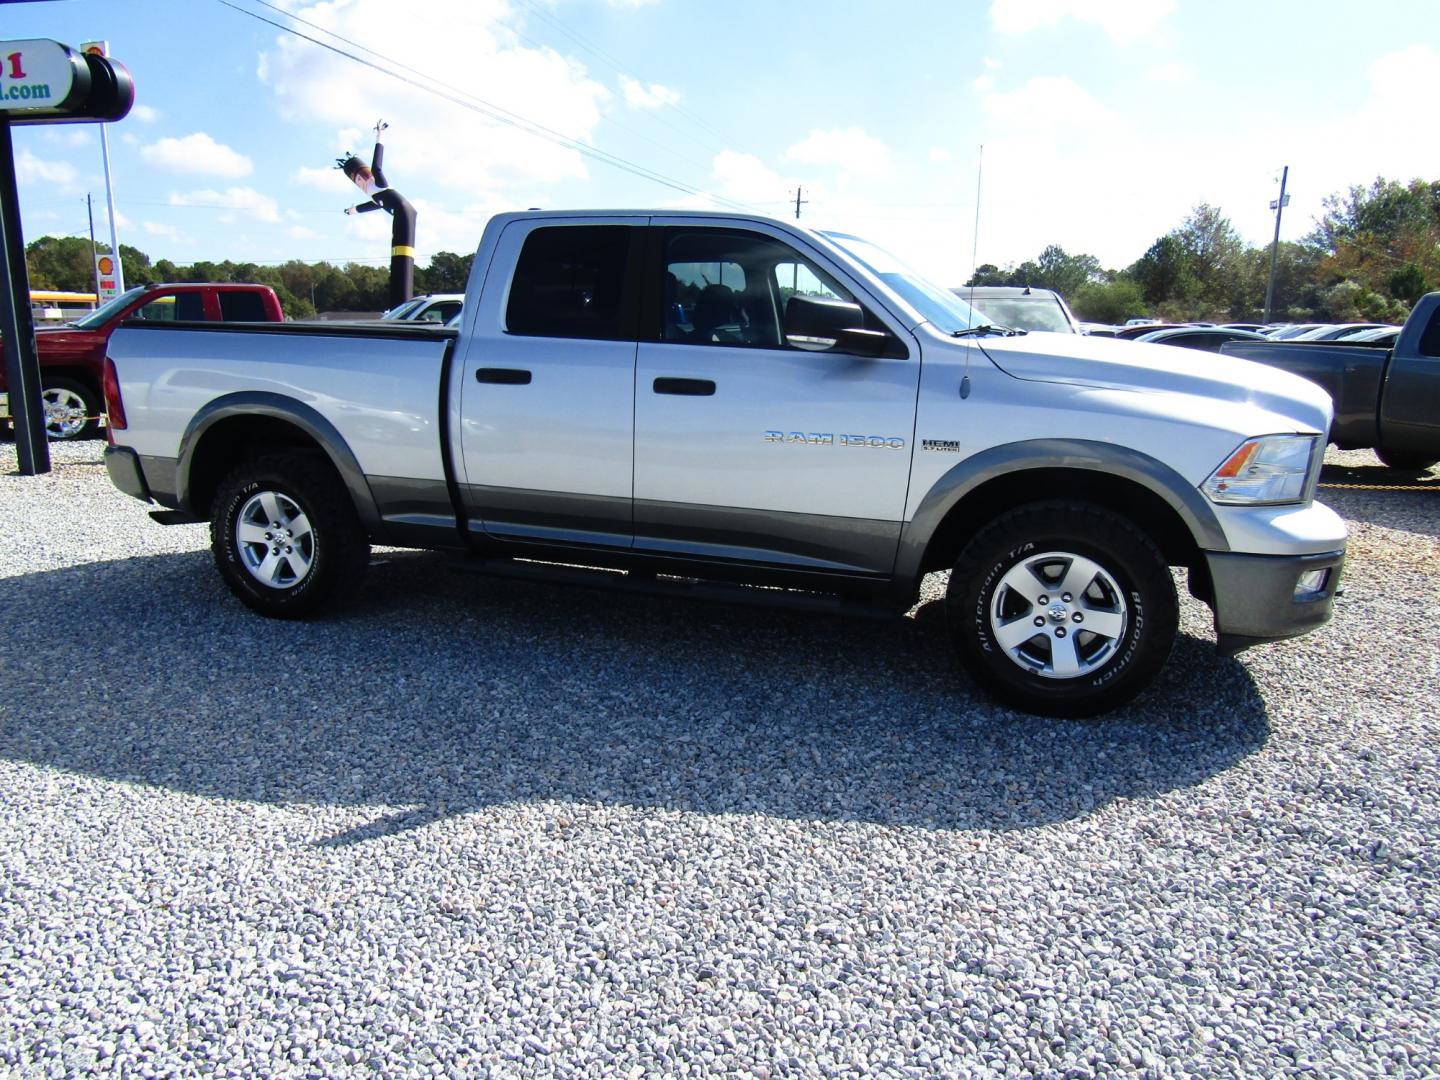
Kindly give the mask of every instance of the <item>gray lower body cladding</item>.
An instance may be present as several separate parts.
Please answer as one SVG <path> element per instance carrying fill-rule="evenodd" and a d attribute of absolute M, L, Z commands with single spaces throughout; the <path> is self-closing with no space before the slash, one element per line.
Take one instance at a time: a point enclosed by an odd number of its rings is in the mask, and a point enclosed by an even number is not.
<path fill-rule="evenodd" d="M 1229 656 L 1254 644 L 1300 636 L 1330 620 L 1342 572 L 1344 551 L 1317 554 L 1280 556 L 1209 552 L 1204 554 L 1213 590 L 1213 605 L 1219 650 Z M 1302 578 L 1317 571 L 1324 575 L 1316 589 L 1300 589 Z"/>

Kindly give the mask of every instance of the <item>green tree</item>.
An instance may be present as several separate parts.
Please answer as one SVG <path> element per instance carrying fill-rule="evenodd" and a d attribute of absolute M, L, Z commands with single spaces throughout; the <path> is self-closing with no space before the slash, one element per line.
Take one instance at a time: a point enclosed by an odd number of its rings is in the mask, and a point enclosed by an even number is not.
<path fill-rule="evenodd" d="M 1424 292 L 1440 287 L 1440 181 L 1412 180 L 1408 185 L 1378 177 L 1368 187 L 1356 186 L 1325 199 L 1325 211 L 1306 241 L 1321 255 L 1321 271 L 1333 282 L 1353 281 L 1372 291 L 1409 303 Z"/>
<path fill-rule="evenodd" d="M 1157 239 L 1146 252 L 1128 271 L 1128 275 L 1140 285 L 1146 302 L 1153 306 L 1176 301 L 1187 303 L 1199 296 L 1200 284 L 1192 268 L 1190 255 L 1183 242 L 1172 232 Z"/>
<path fill-rule="evenodd" d="M 426 267 L 416 275 L 420 283 L 419 287 L 422 291 L 431 293 L 446 292 L 456 293 L 465 291 L 474 254 L 461 255 L 443 251 L 435 253 Z"/>
<path fill-rule="evenodd" d="M 1143 316 L 1149 311 L 1141 284 L 1130 278 L 1119 276 L 1108 282 L 1088 282 L 1075 291 L 1069 299 L 1071 308 L 1078 318 L 1084 321 L 1112 324 L 1120 324 L 1130 318 Z"/>
<path fill-rule="evenodd" d="M 88 238 L 46 236 L 26 245 L 26 262 L 31 288 L 86 292 L 93 292 L 95 288 L 95 275 L 92 248 Z M 108 246 L 102 246 L 99 251 L 109 252 Z"/>

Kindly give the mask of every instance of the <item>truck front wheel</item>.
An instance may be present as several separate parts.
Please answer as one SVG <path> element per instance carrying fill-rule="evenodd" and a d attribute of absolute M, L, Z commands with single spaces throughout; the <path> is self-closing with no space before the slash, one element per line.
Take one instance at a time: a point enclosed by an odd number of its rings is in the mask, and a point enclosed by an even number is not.
<path fill-rule="evenodd" d="M 43 420 L 48 438 L 53 441 L 75 440 L 93 437 L 98 432 L 101 407 L 98 396 L 85 384 L 68 378 L 54 377 L 45 380 L 41 395 Z"/>
<path fill-rule="evenodd" d="M 1003 514 L 979 532 L 964 548 L 952 571 L 946 601 L 947 615 L 961 660 L 977 681 L 1001 701 L 1027 712 L 1066 717 L 1095 715 L 1129 701 L 1145 688 L 1167 660 L 1178 628 L 1178 604 L 1173 580 L 1163 555 L 1146 535 L 1121 516 L 1092 504 L 1057 500 L 1029 504 Z"/>
<path fill-rule="evenodd" d="M 339 479 L 320 456 L 303 453 L 280 453 L 245 461 L 226 477 L 216 494 L 211 526 L 212 551 L 220 574 L 235 596 L 258 613 L 275 618 L 303 618 L 354 593 L 368 564 L 369 540 Z"/>

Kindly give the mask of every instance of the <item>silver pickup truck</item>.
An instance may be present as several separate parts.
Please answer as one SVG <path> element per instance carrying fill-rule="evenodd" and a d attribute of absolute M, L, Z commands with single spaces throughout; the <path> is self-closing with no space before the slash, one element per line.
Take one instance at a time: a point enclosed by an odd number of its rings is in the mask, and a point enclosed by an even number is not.
<path fill-rule="evenodd" d="M 897 614 L 913 606 L 927 571 L 950 571 L 946 604 L 957 655 L 980 684 L 1014 707 L 1050 715 L 1097 714 L 1137 695 L 1167 660 L 1178 626 L 1174 567 L 1187 567 L 1189 590 L 1212 606 L 1221 651 L 1305 633 L 1329 619 L 1345 551 L 1345 524 L 1314 497 L 1331 411 L 1326 393 L 1304 379 L 1248 362 L 1076 336 L 1026 335 L 988 324 L 962 301 L 859 238 L 748 216 L 661 212 L 536 212 L 499 215 L 488 224 L 474 262 L 459 330 L 379 326 L 133 326 L 112 337 L 106 373 L 110 478 L 125 493 L 161 504 L 156 520 L 209 520 L 216 564 L 233 593 L 261 615 L 299 618 L 352 595 L 373 543 L 452 550 L 494 573 L 595 577 L 608 583 Z"/>

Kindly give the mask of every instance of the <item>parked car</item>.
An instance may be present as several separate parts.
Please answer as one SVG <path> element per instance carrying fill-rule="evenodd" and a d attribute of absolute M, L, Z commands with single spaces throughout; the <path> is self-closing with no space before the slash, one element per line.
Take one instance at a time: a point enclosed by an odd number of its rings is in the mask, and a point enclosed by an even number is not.
<path fill-rule="evenodd" d="M 1352 344 L 1364 344 L 1374 347 L 1392 347 L 1402 331 L 1401 327 L 1386 326 L 1359 331 L 1336 340 L 1341 343 Z"/>
<path fill-rule="evenodd" d="M 1213 352 L 1218 352 L 1224 343 L 1242 340 L 1267 340 L 1263 334 L 1245 330 L 1196 326 L 1192 327 L 1172 327 L 1142 335 L 1134 340 L 1144 343 L 1163 344 Z"/>
<path fill-rule="evenodd" d="M 1343 449 L 1373 448 L 1382 461 L 1391 467 L 1418 470 L 1428 468 L 1440 460 L 1440 291 L 1420 298 L 1390 350 L 1348 342 L 1235 342 L 1223 346 L 1222 353 L 1266 364 L 1306 377 L 1324 388 L 1334 403 L 1334 421 L 1328 437 Z"/>
<path fill-rule="evenodd" d="M 463 304 L 464 294 L 445 293 L 447 294 L 429 294 L 413 298 L 383 313 L 380 318 L 384 321 L 428 322 L 442 324 L 448 322 L 460 312 Z"/>
<path fill-rule="evenodd" d="M 98 430 L 103 407 L 102 376 L 106 346 L 114 330 L 125 320 L 170 323 L 180 321 L 279 322 L 284 318 L 278 297 L 270 286 L 245 283 L 175 283 L 136 286 L 69 324 L 56 327 L 36 327 L 35 335 L 42 387 L 43 420 L 48 437 L 54 441 L 92 437 Z M 2 345 L 0 345 L 0 424 L 9 425 L 11 416 Z"/>
<path fill-rule="evenodd" d="M 1162 329 L 1181 328 L 1188 324 L 1170 324 L 1154 322 L 1147 322 L 1132 325 L 1128 324 L 1116 330 L 1113 336 L 1121 340 L 1133 340 Z"/>
<path fill-rule="evenodd" d="M 1384 328 L 1387 324 L 1372 323 L 1357 323 L 1333 324 L 1316 328 L 1287 339 L 1297 341 L 1328 341 L 1337 340 L 1348 336 L 1353 333 L 1364 330 Z"/>
<path fill-rule="evenodd" d="M 1238 322 L 1229 323 L 1220 324 L 1220 328 L 1246 330 L 1262 334 L 1271 328 L 1265 324 Z"/>
<path fill-rule="evenodd" d="M 1322 328 L 1330 324 L 1316 323 L 1306 323 L 1304 324 L 1291 324 L 1282 326 L 1269 331 L 1266 336 L 1271 340 L 1277 341 L 1284 340 L 1289 340 L 1314 330 Z"/>
<path fill-rule="evenodd" d="M 105 463 L 117 488 L 181 512 L 162 520 L 210 520 L 216 568 L 234 595 L 263 616 L 301 618 L 354 594 L 373 543 L 455 550 L 489 572 L 895 616 L 913 607 L 927 571 L 950 569 L 946 606 L 955 652 L 982 685 L 1015 707 L 1055 715 L 1095 714 L 1136 695 L 1164 665 L 1178 629 L 1173 565 L 1189 567 L 1191 590 L 1212 606 L 1221 651 L 1305 633 L 1329 619 L 1344 556 L 1345 523 L 1313 498 L 1330 407 L 1319 387 L 1262 366 L 1073 335 L 1004 331 L 860 238 L 742 214 L 612 211 L 502 213 L 484 229 L 458 331 L 401 325 L 122 329 L 112 342 L 106 384 L 114 424 Z"/>
<path fill-rule="evenodd" d="M 1015 329 L 1079 334 L 1080 327 L 1061 295 L 1049 289 L 1026 287 L 988 287 L 956 288 L 951 290 L 997 325 Z"/>

